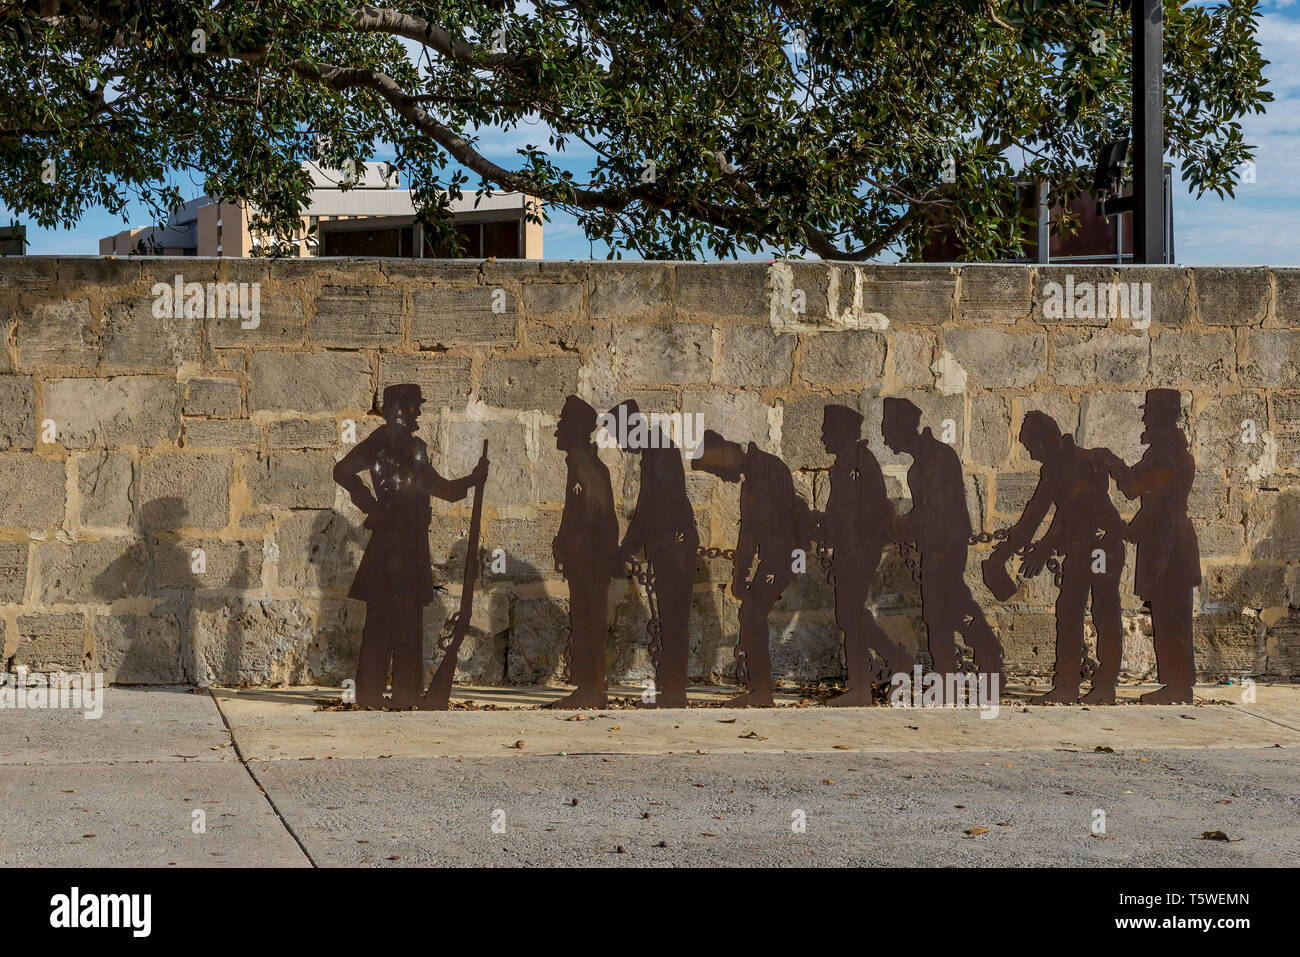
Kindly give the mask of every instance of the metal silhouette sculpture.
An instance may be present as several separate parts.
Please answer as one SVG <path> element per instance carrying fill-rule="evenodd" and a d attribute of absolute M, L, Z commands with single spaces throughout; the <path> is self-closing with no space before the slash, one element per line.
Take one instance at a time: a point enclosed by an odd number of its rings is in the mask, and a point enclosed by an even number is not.
<path fill-rule="evenodd" d="M 698 537 L 692 508 L 686 493 L 684 467 L 680 448 L 655 425 L 642 415 L 635 400 L 627 400 L 607 412 L 607 421 L 619 423 L 613 435 L 621 449 L 640 455 L 640 486 L 634 512 L 619 550 L 620 563 L 627 565 L 646 589 L 651 611 L 647 628 L 655 677 L 655 694 L 642 696 L 642 707 L 685 708 L 690 635 L 689 628 L 692 593 L 696 573 Z M 642 566 L 634 557 L 643 551 L 646 565 Z"/>
<path fill-rule="evenodd" d="M 1019 520 L 1007 530 L 985 563 L 986 581 L 1014 555 L 1022 555 L 1021 575 L 1028 578 L 1036 576 L 1056 552 L 1062 556 L 1056 610 L 1056 655 L 1052 690 L 1034 699 L 1034 703 L 1077 703 L 1082 679 L 1091 677 L 1091 689 L 1082 701 L 1087 704 L 1114 704 L 1122 652 L 1122 623 L 1119 590 L 1124 558 L 1125 524 L 1109 496 L 1114 456 L 1109 450 L 1080 448 L 1069 435 L 1063 435 L 1055 421 L 1040 411 L 1027 412 L 1020 431 L 1020 441 L 1040 467 L 1038 483 Z M 1084 642 L 1084 620 L 1090 594 L 1098 662 L 1088 659 Z M 1031 541 L 1053 505 L 1055 509 L 1048 531 L 1038 543 Z M 1004 600 L 1012 597 L 1000 587 L 994 597 Z"/>
<path fill-rule="evenodd" d="M 478 533 L 481 520 L 482 493 L 488 469 L 487 444 L 472 474 L 456 480 L 445 479 L 431 466 L 425 443 L 416 436 L 420 407 L 424 400 L 418 384 L 396 384 L 384 389 L 383 414 L 386 422 L 335 464 L 333 479 L 349 493 L 355 506 L 367 515 L 365 525 L 371 533 L 348 596 L 368 604 L 356 679 L 356 702 L 361 707 L 447 709 L 456 651 L 468 628 L 478 561 Z M 450 620 L 442 641 L 447 653 L 427 693 L 423 686 L 423 610 L 435 597 L 428 537 L 431 518 L 430 496 L 453 502 L 462 500 L 470 489 L 476 489 L 461 609 Z M 391 661 L 392 698 L 383 697 Z M 361 480 L 360 472 L 369 472 L 373 491 Z"/>
<path fill-rule="evenodd" d="M 1112 455 L 1110 465 L 1120 491 L 1129 498 L 1141 498 L 1140 510 L 1128 525 L 1127 537 L 1136 543 L 1135 591 L 1150 607 L 1158 676 L 1164 687 L 1140 697 L 1144 704 L 1191 704 L 1195 671 L 1192 622 L 1193 590 L 1201 581 L 1197 535 L 1186 510 L 1195 475 L 1195 460 L 1179 425 L 1181 410 L 1180 392 L 1172 389 L 1153 389 L 1146 392 L 1143 417 L 1145 428 L 1140 440 L 1148 447 L 1139 462 L 1131 468 Z"/>
<path fill-rule="evenodd" d="M 839 706 L 866 706 L 872 703 L 872 683 L 898 673 L 912 674 L 915 659 L 905 647 L 893 641 L 876 620 L 869 605 L 872 584 L 886 546 L 897 538 L 897 515 L 887 495 L 883 473 L 867 442 L 861 438 L 863 417 L 857 410 L 841 405 L 828 405 L 823 412 L 822 443 L 835 460 L 830 469 L 830 490 L 825 511 L 814 515 L 818 551 L 835 592 L 835 617 L 842 633 L 846 674 L 846 690 L 826 703 Z M 873 666 L 872 650 L 880 657 L 880 667 Z"/>
<path fill-rule="evenodd" d="M 883 400 L 882 433 L 888 448 L 914 458 L 907 475 L 913 506 L 899 521 L 898 541 L 904 556 L 919 579 L 924 620 L 933 670 L 947 676 L 971 669 L 959 656 L 954 636 L 959 633 L 974 655 L 974 666 L 1002 684 L 1002 647 L 965 581 L 966 549 L 972 535 L 961 463 L 954 448 L 934 437 L 930 429 L 918 431 L 922 410 L 906 399 L 888 396 Z M 919 552 L 919 565 L 912 556 L 913 547 Z"/>
<path fill-rule="evenodd" d="M 619 568 L 619 533 L 609 472 L 598 456 L 592 437 L 597 425 L 597 410 L 576 396 L 567 397 L 555 433 L 557 449 L 566 454 L 566 495 L 560 527 L 552 545 L 555 568 L 568 580 L 570 598 L 570 637 L 566 656 L 568 679 L 577 686 L 573 692 L 549 706 L 553 708 L 603 708 L 607 706 L 606 678 L 607 600 L 610 583 Z"/>
<path fill-rule="evenodd" d="M 714 475 L 726 482 L 741 483 L 738 542 L 733 554 L 732 593 L 740 600 L 738 641 L 735 650 L 737 684 L 746 690 L 723 704 L 727 707 L 774 706 L 768 621 L 771 610 L 795 574 L 797 550 L 807 553 L 812 516 L 805 501 L 796 493 L 790 471 L 780 459 L 750 443 L 747 448 L 726 440 L 710 429 L 704 433 L 702 451 L 691 467 Z"/>

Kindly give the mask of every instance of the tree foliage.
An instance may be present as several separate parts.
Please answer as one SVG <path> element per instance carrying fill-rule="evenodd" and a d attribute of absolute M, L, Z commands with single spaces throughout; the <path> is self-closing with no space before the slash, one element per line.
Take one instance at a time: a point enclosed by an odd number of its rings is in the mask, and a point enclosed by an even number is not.
<path fill-rule="evenodd" d="M 649 257 L 680 258 L 774 248 L 841 259 L 867 259 L 890 249 L 914 256 L 939 227 L 951 230 L 972 259 L 1020 253 L 1021 224 L 1009 215 L 1017 183 L 1046 180 L 1058 200 L 1086 189 L 1100 143 L 1128 131 L 1130 38 L 1128 4 L 1112 0 L 538 0 L 518 5 L 461 0 L 369 6 L 338 0 L 45 2 L 0 3 L 0 59 L 7 95 L 0 122 L 0 200 L 44 226 L 73 224 L 92 204 L 120 212 L 132 198 L 164 211 L 184 198 L 167 182 L 170 169 L 197 171 L 211 195 L 251 201 L 270 228 L 289 231 L 311 187 L 300 161 L 312 158 L 338 168 L 390 148 L 435 235 L 453 241 L 447 203 L 465 190 L 521 190 L 574 213 L 590 238 Z M 1232 194 L 1238 166 L 1253 156 L 1239 121 L 1266 104 L 1255 0 L 1201 7 L 1165 0 L 1166 149 L 1193 193 Z M 491 126 L 527 137 L 511 163 L 488 159 L 474 132 Z"/>

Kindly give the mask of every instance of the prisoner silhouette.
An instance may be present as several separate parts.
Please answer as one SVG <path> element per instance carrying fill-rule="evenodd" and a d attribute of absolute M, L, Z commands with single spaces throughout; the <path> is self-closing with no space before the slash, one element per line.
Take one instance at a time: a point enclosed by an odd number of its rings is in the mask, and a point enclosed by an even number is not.
<path fill-rule="evenodd" d="M 977 669 L 1002 681 L 1002 648 L 965 581 L 966 548 L 972 535 L 960 459 L 950 446 L 934 437 L 930 429 L 918 431 L 922 411 L 913 403 L 899 397 L 886 397 L 883 401 L 882 432 L 889 449 L 914 458 L 906 477 L 912 497 L 912 508 L 900 518 L 898 541 L 905 546 L 915 545 L 920 554 L 920 584 L 923 620 L 926 626 L 932 667 L 940 674 L 955 674 L 962 668 L 953 634 L 960 633 L 973 652 Z"/>
<path fill-rule="evenodd" d="M 597 425 L 597 411 L 582 399 L 572 395 L 567 398 L 555 432 L 557 448 L 566 454 L 566 495 L 560 527 L 552 545 L 555 567 L 568 581 L 570 596 L 569 672 L 575 691 L 550 705 L 554 708 L 603 708 L 607 705 L 606 680 L 607 598 L 610 583 L 618 568 L 618 527 L 608 469 L 599 458 L 591 436 Z"/>
<path fill-rule="evenodd" d="M 640 487 L 634 512 L 619 550 L 620 564 L 625 564 L 644 550 L 652 602 L 651 653 L 656 675 L 654 700 L 642 699 L 645 707 L 687 707 L 686 693 L 691 599 L 696 571 L 698 539 L 693 512 L 686 493 L 684 467 L 679 446 L 642 415 L 635 400 L 626 400 L 609 411 L 606 421 L 625 423 L 627 427 L 615 427 L 612 433 L 621 448 L 640 456 Z"/>
<path fill-rule="evenodd" d="M 861 438 L 863 417 L 857 410 L 841 405 L 826 405 L 823 414 L 822 443 L 835 458 L 829 472 L 830 490 L 824 513 L 815 514 L 815 537 L 829 552 L 835 595 L 835 617 L 843 635 L 846 671 L 846 691 L 826 703 L 839 706 L 866 706 L 871 704 L 871 685 L 876 676 L 870 651 L 878 653 L 888 674 L 912 673 L 914 658 L 906 648 L 892 640 L 876 620 L 869 606 L 871 587 L 885 546 L 896 538 L 897 516 L 887 494 L 883 473 L 867 442 Z"/>
<path fill-rule="evenodd" d="M 1013 553 L 1025 548 L 1021 574 L 1034 578 L 1055 552 L 1063 555 L 1056 610 L 1056 655 L 1052 690 L 1034 699 L 1035 703 L 1077 703 L 1085 654 L 1084 621 L 1089 595 L 1092 601 L 1092 617 L 1097 636 L 1098 666 L 1089 692 L 1083 699 L 1086 704 L 1113 704 L 1122 654 L 1122 627 L 1119 589 L 1124 557 L 1124 523 L 1110 498 L 1111 458 L 1109 450 L 1080 448 L 1071 436 L 1062 434 L 1056 422 L 1039 410 L 1026 413 L 1019 437 L 1031 458 L 1041 464 L 1038 483 L 1019 520 L 1008 530 L 1007 537 L 995 547 L 990 561 L 1006 563 Z M 1056 508 L 1049 528 L 1042 540 L 1031 546 L 1031 540 L 1052 506 Z"/>
<path fill-rule="evenodd" d="M 1180 392 L 1172 389 L 1153 389 L 1146 392 L 1143 417 L 1145 428 L 1140 440 L 1148 447 L 1138 463 L 1130 468 L 1114 455 L 1110 464 L 1118 486 L 1127 497 L 1142 499 L 1139 512 L 1128 525 L 1128 538 L 1136 543 L 1135 591 L 1150 607 L 1158 676 L 1164 687 L 1140 697 L 1145 704 L 1191 704 L 1195 674 L 1192 623 L 1193 590 L 1201 581 L 1197 536 L 1186 509 L 1195 474 L 1195 461 L 1178 423 L 1181 412 Z"/>
<path fill-rule="evenodd" d="M 333 479 L 349 493 L 353 502 L 366 516 L 365 525 L 371 533 L 348 596 L 368 605 L 356 677 L 357 705 L 364 707 L 382 707 L 390 663 L 392 667 L 392 705 L 399 708 L 417 705 L 423 693 L 423 608 L 435 597 L 428 538 L 431 519 L 430 495 L 449 501 L 461 501 L 471 487 L 482 485 L 487 473 L 487 457 L 481 458 L 473 473 L 460 479 L 446 480 L 430 465 L 425 443 L 415 435 L 423 397 L 417 384 L 388 385 L 383 394 L 384 423 L 334 466 Z M 358 473 L 369 471 L 374 492 L 368 489 Z M 477 562 L 477 555 L 467 555 L 467 562 Z"/>
<path fill-rule="evenodd" d="M 736 648 L 736 682 L 747 690 L 724 703 L 727 707 L 773 706 L 773 696 L 768 621 L 771 609 L 794 577 L 794 550 L 801 549 L 806 554 L 811 521 L 808 506 L 795 491 L 789 468 L 777 457 L 762 450 L 752 441 L 747 448 L 726 440 L 712 430 L 705 431 L 701 453 L 691 466 L 732 483 L 741 482 L 738 540 L 733 561 L 732 592 L 742 602 L 739 611 L 740 634 Z"/>

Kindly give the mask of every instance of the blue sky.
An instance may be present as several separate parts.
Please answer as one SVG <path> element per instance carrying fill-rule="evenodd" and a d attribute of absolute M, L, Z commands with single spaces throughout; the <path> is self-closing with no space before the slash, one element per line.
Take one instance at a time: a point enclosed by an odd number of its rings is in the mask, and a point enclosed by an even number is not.
<path fill-rule="evenodd" d="M 1257 147 L 1255 183 L 1241 183 L 1236 198 L 1221 200 L 1213 195 L 1197 200 L 1176 182 L 1174 200 L 1175 247 L 1178 261 L 1188 264 L 1300 264 L 1300 231 L 1295 225 L 1300 216 L 1300 4 L 1295 0 L 1263 0 L 1259 34 L 1263 55 L 1271 63 L 1265 70 L 1274 99 L 1266 114 L 1243 119 L 1246 141 Z M 120 231 L 127 224 L 102 209 L 92 207 L 72 230 L 48 230 L 29 226 L 30 252 L 36 254 L 96 254 L 100 237 Z M 546 258 L 604 258 L 606 250 L 602 244 L 590 244 L 571 216 L 556 212 L 544 231 Z M 514 150 L 528 143 L 545 146 L 544 130 L 524 126 L 512 131 L 482 130 L 480 146 L 491 158 L 508 164 L 515 157 Z M 128 211 L 130 225 L 145 225 L 151 220 L 141 206 Z M 181 185 L 186 196 L 197 195 L 202 189 Z M 573 155 L 571 169 L 580 170 L 581 156 Z M 10 212 L 0 207 L 0 222 L 9 222 Z"/>

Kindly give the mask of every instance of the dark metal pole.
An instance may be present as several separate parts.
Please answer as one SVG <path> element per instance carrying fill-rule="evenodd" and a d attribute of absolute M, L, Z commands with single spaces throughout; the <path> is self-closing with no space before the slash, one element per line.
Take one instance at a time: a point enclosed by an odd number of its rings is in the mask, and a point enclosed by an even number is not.
<path fill-rule="evenodd" d="M 1132 60 L 1133 87 L 1132 114 L 1134 153 L 1134 263 L 1168 263 L 1166 240 L 1163 141 L 1162 37 L 1163 17 L 1162 0 L 1131 0 L 1133 33 Z"/>

